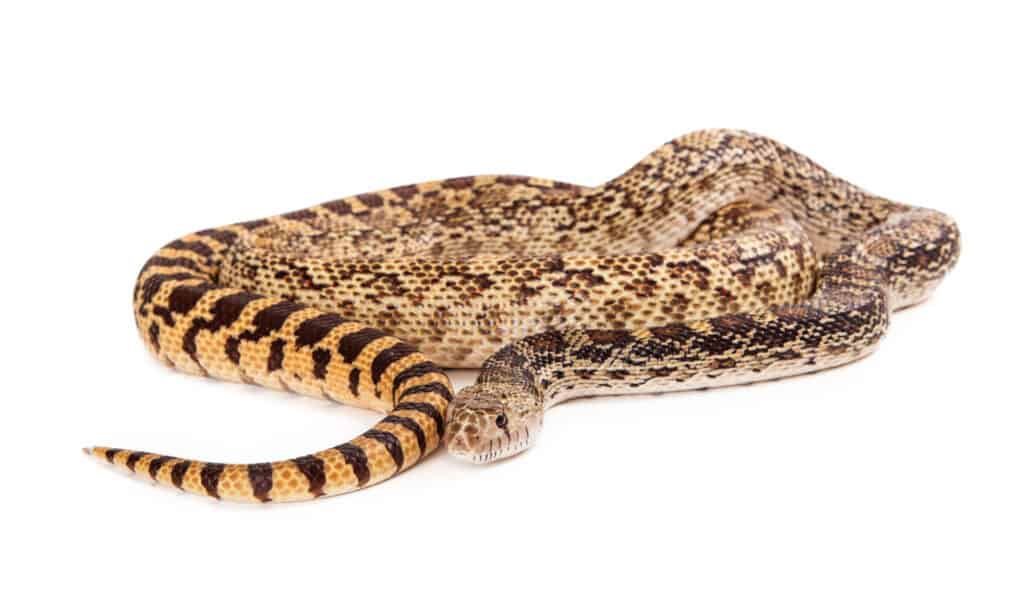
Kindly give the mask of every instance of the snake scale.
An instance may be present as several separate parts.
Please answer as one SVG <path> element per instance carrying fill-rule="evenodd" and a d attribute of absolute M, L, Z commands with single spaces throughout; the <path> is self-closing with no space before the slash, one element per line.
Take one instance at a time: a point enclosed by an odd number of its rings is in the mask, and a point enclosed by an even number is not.
<path fill-rule="evenodd" d="M 201 495 L 236 501 L 294 501 L 347 492 L 382 481 L 415 464 L 443 443 L 451 454 L 479 463 L 517 454 L 537 440 L 546 408 L 571 397 L 716 387 L 783 377 L 842 365 L 871 353 L 886 332 L 892 311 L 924 300 L 957 261 L 960 240 L 955 222 L 943 213 L 889 201 L 855 187 L 778 142 L 744 131 L 710 130 L 688 134 L 662 146 L 619 177 L 595 188 L 520 176 L 474 176 L 404 186 L 350 197 L 278 216 L 196 232 L 165 245 L 142 267 L 134 293 L 134 316 L 144 344 L 161 361 L 184 372 L 274 388 L 386 412 L 386 417 L 356 439 L 319 452 L 272 463 L 222 464 L 106 447 L 88 448 L 87 452 L 150 479 Z M 481 367 L 478 380 L 455 395 L 442 367 Z"/>

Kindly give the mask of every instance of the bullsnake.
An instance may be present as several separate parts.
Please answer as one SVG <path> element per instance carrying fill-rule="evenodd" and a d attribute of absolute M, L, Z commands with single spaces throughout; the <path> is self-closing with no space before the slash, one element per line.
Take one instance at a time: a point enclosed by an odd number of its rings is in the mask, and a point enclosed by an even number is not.
<path fill-rule="evenodd" d="M 809 159 L 772 140 L 739 130 L 693 132 L 663 145 L 616 179 L 592 188 L 543 179 L 502 175 L 463 177 L 365 193 L 278 216 L 196 232 L 165 245 L 142 267 L 134 292 L 135 320 L 145 346 L 164 364 L 189 373 L 264 386 L 387 412 L 385 419 L 351 441 L 323 451 L 273 463 L 221 464 L 105 447 L 88 448 L 87 452 L 131 471 L 196 494 L 237 501 L 295 501 L 350 491 L 382 481 L 415 464 L 444 442 L 452 455 L 484 463 L 521 452 L 537 439 L 547 407 L 571 397 L 714 387 L 789 376 L 841 365 L 870 353 L 886 331 L 892 311 L 924 300 L 957 261 L 960 233 L 948 215 L 876 197 L 834 176 Z M 455 395 L 441 367 L 481 367 L 478 380 Z"/>

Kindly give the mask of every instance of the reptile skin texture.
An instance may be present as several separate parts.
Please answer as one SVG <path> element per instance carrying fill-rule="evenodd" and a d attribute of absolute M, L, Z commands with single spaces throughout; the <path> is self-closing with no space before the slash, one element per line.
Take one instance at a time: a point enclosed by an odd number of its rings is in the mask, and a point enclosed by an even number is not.
<path fill-rule="evenodd" d="M 142 267 L 134 293 L 135 320 L 145 346 L 164 364 L 187 373 L 270 387 L 384 412 L 384 419 L 351 441 L 294 459 L 254 464 L 211 463 L 116 448 L 94 447 L 86 451 L 143 477 L 201 495 L 236 501 L 297 501 L 352 491 L 382 481 L 413 465 L 443 444 L 454 455 L 480 464 L 512 456 L 533 445 L 542 428 L 545 409 L 572 397 L 706 388 L 774 379 L 838 366 L 868 355 L 885 335 L 893 311 L 925 300 L 957 261 L 960 239 L 954 220 L 939 212 L 886 200 L 839 179 L 807 158 L 770 139 L 734 129 L 690 133 L 665 144 L 620 176 L 597 187 L 585 187 L 539 178 L 500 175 L 454 178 L 362 194 L 273 217 L 195 232 L 165 245 Z M 478 381 L 456 394 L 441 367 L 482 367 Z M 639 438 L 618 444 L 643 446 Z"/>

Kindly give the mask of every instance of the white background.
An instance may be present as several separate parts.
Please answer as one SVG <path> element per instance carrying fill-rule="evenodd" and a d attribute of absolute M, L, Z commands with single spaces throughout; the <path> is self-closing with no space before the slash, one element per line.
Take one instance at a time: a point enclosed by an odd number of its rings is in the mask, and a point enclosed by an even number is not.
<path fill-rule="evenodd" d="M 973 1 L 966 8 L 869 6 L 696 3 L 556 6 L 554 2 L 482 6 L 217 3 L 14 2 L 0 8 L 0 201 L 2 205 L 3 521 L 4 610 L 367 612 L 645 611 L 744 612 L 1020 612 L 1024 607 L 1024 422 L 1019 399 L 1022 125 L 1020 18 L 994 4 Z M 481 469 L 438 455 L 403 476 L 366 491 L 306 504 L 247 506 L 211 502 L 133 480 L 82 456 L 80 446 L 105 443 L 214 460 L 256 461 L 293 456 L 346 441 L 376 420 L 376 414 L 278 393 L 177 374 L 151 360 L 136 336 L 129 303 L 135 273 L 156 247 L 191 230 L 287 211 L 337 197 L 416 181 L 490 172 L 528 174 L 593 185 L 615 176 L 669 138 L 703 127 L 741 127 L 775 137 L 871 191 L 954 214 L 965 237 L 961 262 L 931 302 L 897 316 L 879 352 L 847 368 L 776 383 L 707 392 L 569 402 L 550 412 L 537 448 L 511 461 Z"/>

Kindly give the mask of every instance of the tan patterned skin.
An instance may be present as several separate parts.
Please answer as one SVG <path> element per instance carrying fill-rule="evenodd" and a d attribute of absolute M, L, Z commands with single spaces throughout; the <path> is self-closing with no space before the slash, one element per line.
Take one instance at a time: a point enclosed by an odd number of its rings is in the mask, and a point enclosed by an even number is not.
<path fill-rule="evenodd" d="M 190 492 L 240 501 L 300 500 L 352 490 L 388 478 L 431 452 L 443 438 L 452 454 L 485 463 L 520 452 L 537 440 L 546 407 L 572 396 L 688 389 L 776 378 L 842 364 L 870 353 L 885 332 L 891 310 L 923 300 L 957 260 L 960 238 L 953 220 L 938 212 L 899 204 L 864 192 L 775 141 L 741 131 L 713 130 L 689 134 L 667 143 L 618 178 L 593 188 L 518 176 L 464 177 L 367 193 L 270 218 L 198 232 L 169 243 L 144 265 L 135 292 L 135 316 L 144 343 L 162 362 L 186 372 L 268 386 L 390 413 L 365 435 L 329 450 L 277 463 L 225 465 L 105 448 L 91 448 L 91 454 Z M 477 367 L 484 364 L 479 380 L 456 396 L 439 366 Z"/>

